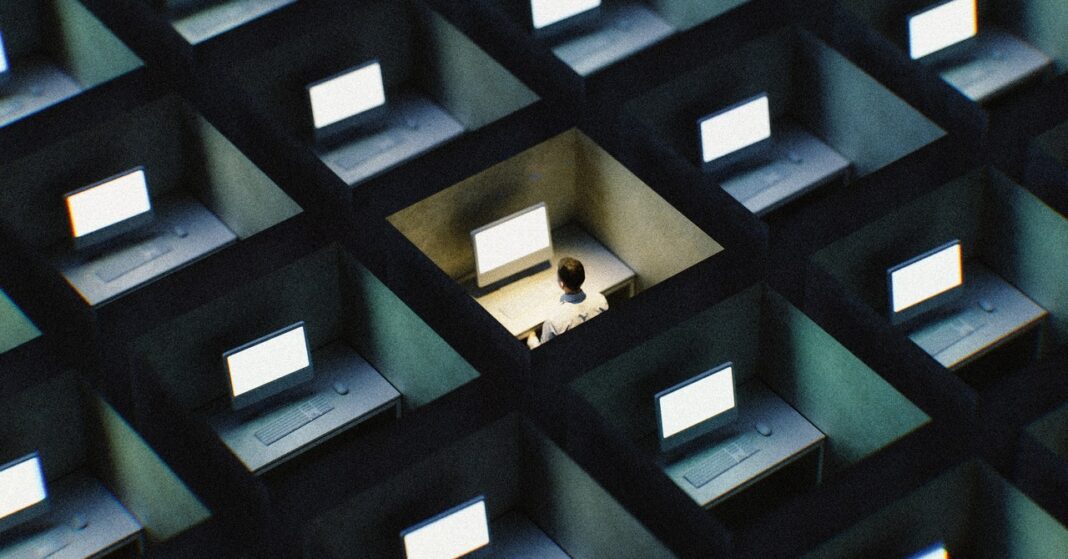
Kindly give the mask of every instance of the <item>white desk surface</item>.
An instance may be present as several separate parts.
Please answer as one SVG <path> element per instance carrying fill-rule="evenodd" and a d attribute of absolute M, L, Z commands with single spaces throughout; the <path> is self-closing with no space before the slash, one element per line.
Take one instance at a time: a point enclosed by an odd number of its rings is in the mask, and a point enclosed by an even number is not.
<path fill-rule="evenodd" d="M 295 2 L 297 0 L 228 0 L 230 1 L 213 4 L 189 13 L 183 14 L 171 22 L 176 31 L 191 44 L 197 44 L 218 35 L 240 26 L 279 8 Z"/>
<path fill-rule="evenodd" d="M 788 119 L 779 119 L 774 124 L 772 156 L 774 161 L 768 164 L 732 174 L 721 180 L 721 187 L 738 200 L 750 211 L 757 215 L 762 216 L 818 187 L 845 176 L 850 168 L 851 162 L 801 127 Z M 765 173 L 779 172 L 785 177 L 748 199 L 741 199 L 737 193 L 746 189 L 751 181 L 760 181 Z M 791 161 L 791 155 L 799 158 L 798 162 Z"/>
<path fill-rule="evenodd" d="M 733 424 L 716 432 L 714 440 L 704 448 L 660 465 L 665 473 L 697 503 L 704 507 L 709 508 L 799 458 L 809 451 L 822 451 L 825 435 L 755 377 L 736 389 L 740 416 Z M 733 440 L 741 435 L 760 450 L 698 489 L 683 477 L 690 470 L 717 450 L 725 442 Z M 766 437 L 756 432 L 754 425 L 760 421 L 771 427 L 773 433 Z"/>
<path fill-rule="evenodd" d="M 1007 33 L 997 30 L 982 30 L 972 41 L 971 60 L 963 63 L 950 64 L 939 68 L 941 78 L 975 102 L 984 102 L 1042 73 L 1052 66 L 1053 62 L 1049 57 L 1025 42 Z"/>
<path fill-rule="evenodd" d="M 268 413 L 248 419 L 240 410 L 229 409 L 229 400 L 215 404 L 219 408 L 208 412 L 210 416 L 209 423 L 224 443 L 252 474 L 260 475 L 353 426 L 387 409 L 392 409 L 400 416 L 401 395 L 386 379 L 357 353 L 343 342 L 335 342 L 313 352 L 314 377 L 310 384 L 292 389 L 290 400 L 296 401 L 318 394 L 325 394 L 335 408 L 270 445 L 265 445 L 255 437 L 255 432 L 270 422 L 274 414 Z M 333 385 L 337 380 L 345 383 L 350 391 L 342 396 L 333 390 Z"/>
<path fill-rule="evenodd" d="M 985 317 L 986 323 L 969 335 L 931 356 L 948 369 L 957 369 L 987 353 L 1002 344 L 1030 330 L 1048 316 L 1048 312 L 999 276 L 975 260 L 964 263 L 964 293 L 947 309 L 941 309 L 937 320 L 926 322 L 909 333 L 911 339 L 924 329 L 936 327 L 943 322 L 971 314 Z M 992 313 L 982 310 L 978 304 L 981 299 L 993 304 L 995 308 Z"/>
<path fill-rule="evenodd" d="M 617 6 L 602 6 L 602 22 L 597 30 L 575 37 L 570 37 L 556 44 L 552 48 L 555 55 L 582 76 L 587 76 L 652 45 L 673 34 L 676 29 L 654 12 L 639 2 L 630 2 Z"/>
<path fill-rule="evenodd" d="M 45 557 L 52 559 L 82 559 L 88 557 L 99 557 L 128 545 L 140 544 L 142 527 L 135 517 L 96 479 L 82 472 L 75 472 L 49 484 L 50 510 L 45 516 L 34 520 L 26 526 L 27 530 L 18 529 L 11 541 L 6 535 L 0 539 L 0 555 L 6 559 L 39 559 Z M 71 525 L 71 519 L 76 514 L 82 516 L 88 523 L 80 530 Z"/>
<path fill-rule="evenodd" d="M 200 203 L 184 193 L 170 193 L 153 202 L 157 221 L 145 230 L 155 232 L 153 236 L 170 246 L 170 251 L 110 281 L 105 281 L 97 275 L 97 261 L 108 258 L 108 253 L 88 258 L 69 247 L 69 242 L 52 250 L 51 256 L 52 262 L 89 305 L 100 305 L 140 286 L 160 278 L 167 273 L 189 264 L 236 241 L 236 235 L 212 213 Z M 184 237 L 178 237 L 173 231 L 179 225 L 188 234 Z M 126 246 L 134 245 L 137 241 L 131 241 L 113 249 L 120 252 Z"/>
<path fill-rule="evenodd" d="M 81 86 L 60 68 L 42 57 L 33 57 L 28 60 L 19 61 L 9 69 L 10 81 L 0 91 L 0 126 L 4 126 L 78 94 L 82 91 Z"/>
<path fill-rule="evenodd" d="M 463 282 L 477 302 L 506 328 L 512 335 L 519 336 L 538 327 L 553 309 L 562 294 L 556 275 L 556 261 L 566 255 L 582 261 L 586 274 L 583 290 L 589 292 L 607 292 L 620 285 L 634 280 L 637 276 L 627 265 L 576 224 L 571 223 L 555 229 L 552 234 L 554 256 L 552 264 L 533 274 L 522 277 L 491 291 L 483 291 L 476 288 L 473 276 Z"/>

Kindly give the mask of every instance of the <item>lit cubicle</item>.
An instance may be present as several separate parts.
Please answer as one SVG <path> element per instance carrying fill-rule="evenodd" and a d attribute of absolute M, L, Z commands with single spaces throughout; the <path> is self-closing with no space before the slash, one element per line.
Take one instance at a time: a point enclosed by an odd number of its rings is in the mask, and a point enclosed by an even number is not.
<path fill-rule="evenodd" d="M 298 0 L 144 0 L 161 12 L 185 40 L 194 45 L 204 42 L 297 1 Z"/>
<path fill-rule="evenodd" d="M 876 221 L 827 246 L 814 256 L 814 262 L 878 315 L 886 317 L 887 301 L 886 269 L 951 239 L 962 241 L 965 266 L 964 286 L 968 287 L 968 269 L 973 263 L 991 271 L 1050 314 L 1030 332 L 1039 334 L 1039 355 L 1047 348 L 1060 346 L 1066 341 L 1065 305 L 1068 298 L 1062 278 L 1068 262 L 1051 238 L 1061 238 L 1068 233 L 1068 221 L 1034 195 L 994 168 L 979 168 L 942 185 L 893 210 Z M 988 354 L 993 359 L 985 362 L 1001 373 L 978 361 L 966 379 L 979 385 L 994 379 L 990 375 L 1005 374 L 1025 366 L 1034 360 L 1034 334 L 1018 338 L 1018 345 L 1008 344 L 1007 351 Z"/>
<path fill-rule="evenodd" d="M 8 296 L 4 291 L 0 289 L 0 353 L 4 353 L 38 337 L 42 334 L 36 326 Z"/>
<path fill-rule="evenodd" d="M 402 557 L 400 531 L 478 495 L 484 495 L 489 519 L 490 550 L 495 556 L 518 557 L 671 557 L 675 556 L 558 446 L 527 419 L 513 412 L 489 423 L 475 432 L 449 438 L 446 447 L 412 464 L 402 440 L 389 448 L 390 460 L 404 460 L 405 467 L 358 491 L 350 491 L 342 503 L 322 512 L 303 527 L 304 552 L 327 558 L 350 556 L 355 548 L 368 557 Z M 532 553 L 530 545 L 546 546 Z"/>
<path fill-rule="evenodd" d="M 783 136 L 792 129 L 805 132 L 850 164 L 846 173 L 819 172 L 810 168 L 826 157 L 805 156 L 800 149 L 794 149 L 801 157 L 782 162 L 781 185 L 799 174 L 812 175 L 821 181 L 811 196 L 834 189 L 836 185 L 868 175 L 920 149 L 945 135 L 943 130 L 810 32 L 792 27 L 786 27 L 748 41 L 732 52 L 647 91 L 626 104 L 625 110 L 640 121 L 652 135 L 673 148 L 675 152 L 698 168 L 702 165 L 697 123 L 698 119 L 760 93 L 767 93 L 773 142 L 785 142 Z M 741 173 L 721 174 L 711 177 L 721 181 Z"/>
<path fill-rule="evenodd" d="M 809 558 L 847 558 L 881 556 L 906 557 L 936 542 L 942 542 L 950 557 L 996 558 L 1007 557 L 1036 559 L 1060 555 L 1068 546 L 1068 529 L 983 462 L 973 460 L 960 464 L 900 498 L 892 504 L 860 521 L 802 557 Z"/>
<path fill-rule="evenodd" d="M 91 306 L 112 300 L 230 242 L 247 238 L 299 213 L 301 209 L 215 128 L 177 96 L 166 96 L 143 104 L 96 127 L 65 138 L 4 166 L 1 183 L 8 194 L 1 202 L 5 223 L 28 244 L 46 256 Z M 104 261 L 122 254 L 132 240 L 128 239 L 96 255 L 73 248 L 70 220 L 62 195 L 137 167 L 143 167 L 156 220 L 142 228 L 144 233 L 159 230 L 172 251 L 116 277 L 101 275 Z M 187 249 L 198 256 L 183 259 Z"/>
<path fill-rule="evenodd" d="M 233 76 L 266 118 L 281 123 L 281 127 L 312 148 L 324 163 L 347 184 L 354 185 L 413 159 L 467 131 L 477 130 L 539 100 L 537 96 L 454 25 L 420 1 L 363 3 L 344 10 L 339 5 L 326 19 L 294 21 L 290 27 L 302 31 L 263 52 L 256 53 L 234 67 Z M 372 122 L 360 123 L 327 142 L 315 140 L 308 87 L 370 61 L 378 61 L 385 94 L 385 106 Z"/>
<path fill-rule="evenodd" d="M 580 131 L 572 129 L 542 143 L 389 216 L 389 222 L 449 277 L 466 285 L 471 284 L 475 266 L 470 231 L 540 202 L 545 202 L 554 237 L 576 231 L 591 238 L 633 271 L 633 293 L 649 288 L 721 251 L 722 247 L 602 148 Z M 568 254 L 556 248 L 553 261 Z M 558 289 L 550 278 L 549 288 Z"/>
<path fill-rule="evenodd" d="M 0 89 L 0 125 L 8 124 L 141 67 L 141 61 L 77 0 L 7 0 L 0 5 L 0 32 L 8 68 L 0 77 L 5 82 Z"/>
<path fill-rule="evenodd" d="M 731 527 L 810 488 L 821 474 L 826 480 L 930 421 L 928 416 L 838 342 L 769 287 L 756 285 L 728 298 L 645 343 L 574 379 L 570 385 L 597 409 L 607 423 L 613 425 L 647 452 L 650 459 L 658 460 L 653 395 L 724 362 L 732 361 L 738 393 L 737 401 L 741 413 L 734 426 L 744 435 L 754 431 L 755 422 L 767 421 L 773 429 L 769 441 L 788 427 L 747 413 L 745 393 L 754 386 L 767 388 L 825 436 L 822 451 L 805 449 L 790 466 L 771 464 L 747 490 L 715 496 L 710 503 L 699 490 L 691 498 L 703 505 L 710 506 Z M 783 440 L 775 444 L 788 445 L 793 441 Z M 746 460 L 733 468 L 744 469 Z M 687 491 L 681 479 L 675 482 Z"/>
<path fill-rule="evenodd" d="M 93 555 L 87 551 L 123 547 L 123 554 L 168 540 L 209 519 L 211 515 L 199 499 L 126 421 L 105 401 L 69 371 L 50 376 L 41 374 L 43 364 L 39 362 L 25 368 L 39 378 L 26 388 L 6 397 L 0 409 L 0 438 L 4 441 L 2 462 L 37 451 L 42 462 L 50 506 L 45 515 L 7 533 L 0 540 L 0 553 L 18 550 L 31 556 L 37 550 L 55 551 L 66 545 L 65 553 Z M 11 381 L 18 374 L 14 368 L 4 371 Z"/>

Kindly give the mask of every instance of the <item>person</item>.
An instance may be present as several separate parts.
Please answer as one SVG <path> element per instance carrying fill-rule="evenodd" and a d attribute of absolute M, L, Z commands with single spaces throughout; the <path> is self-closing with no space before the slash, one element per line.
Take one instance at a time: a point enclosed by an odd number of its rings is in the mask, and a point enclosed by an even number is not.
<path fill-rule="evenodd" d="M 540 340 L 535 332 L 528 335 L 527 344 L 532 349 L 604 312 L 608 309 L 608 302 L 601 293 L 586 294 L 581 288 L 586 276 L 581 262 L 574 258 L 564 257 L 558 262 L 557 277 L 559 286 L 563 292 L 559 299 L 558 304 L 543 325 Z"/>

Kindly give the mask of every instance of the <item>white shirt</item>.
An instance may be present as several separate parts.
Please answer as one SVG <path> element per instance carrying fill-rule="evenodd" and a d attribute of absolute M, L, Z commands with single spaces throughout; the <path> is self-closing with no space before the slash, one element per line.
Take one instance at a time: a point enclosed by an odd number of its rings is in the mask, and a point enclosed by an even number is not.
<path fill-rule="evenodd" d="M 572 293 L 566 293 L 560 296 L 559 303 L 550 316 L 543 324 L 540 342 L 544 343 L 556 336 L 573 328 L 600 314 L 608 309 L 608 302 L 602 294 L 596 293 L 589 295 L 582 291 Z"/>

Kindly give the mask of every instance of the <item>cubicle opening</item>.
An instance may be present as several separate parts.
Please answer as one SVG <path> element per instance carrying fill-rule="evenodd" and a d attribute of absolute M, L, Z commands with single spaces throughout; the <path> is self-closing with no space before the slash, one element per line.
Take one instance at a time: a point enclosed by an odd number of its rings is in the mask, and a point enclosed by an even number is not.
<path fill-rule="evenodd" d="M 1068 47 L 1063 40 L 1063 30 L 1068 24 L 1068 5 L 1058 0 L 977 0 L 979 32 L 1001 30 L 1023 40 L 1053 60 L 1053 74 L 1062 75 L 1068 68 Z M 907 44 L 907 16 L 939 3 L 931 0 L 842 0 L 842 4 L 896 45 L 907 55 L 909 51 Z"/>
<path fill-rule="evenodd" d="M 1030 307 L 1047 313 L 1035 322 L 1019 321 L 1018 328 L 1009 328 L 1004 334 L 1021 334 L 1007 346 L 987 345 L 975 351 L 998 350 L 973 355 L 958 363 L 942 363 L 949 368 L 959 367 L 960 376 L 975 387 L 982 387 L 1004 375 L 1027 366 L 1052 348 L 1068 343 L 1068 285 L 1062 280 L 1068 268 L 1064 251 L 1058 248 L 1068 241 L 1068 220 L 995 168 L 978 168 L 926 193 L 816 253 L 813 260 L 880 316 L 888 316 L 887 269 L 953 239 L 961 240 L 964 265 L 964 290 L 969 288 L 969 278 L 994 277 L 1001 289 L 1013 289 L 1011 301 L 1031 300 Z M 933 355 L 939 362 L 962 346 L 958 342 Z M 994 301 L 991 320 L 1003 309 L 1018 308 Z M 972 303 L 965 292 L 964 304 Z"/>
<path fill-rule="evenodd" d="M 303 546 L 305 555 L 328 558 L 350 557 L 355 548 L 368 557 L 401 556 L 401 531 L 476 496 L 485 495 L 491 547 L 495 555 L 511 557 L 671 557 L 675 556 L 561 449 L 526 418 L 513 413 L 492 422 L 476 432 L 450 443 L 448 447 L 360 492 L 308 522 L 304 529 Z"/>
<path fill-rule="evenodd" d="M 944 136 L 946 132 L 810 32 L 799 28 L 785 27 L 739 46 L 735 51 L 661 85 L 628 102 L 623 108 L 645 125 L 650 133 L 675 149 L 678 154 L 700 169 L 703 162 L 697 120 L 764 92 L 767 96 L 774 153 L 789 152 L 766 166 L 778 176 L 775 187 L 781 189 L 796 179 L 808 181 L 794 189 L 800 192 L 793 197 L 814 196 L 877 171 Z M 731 190 L 748 186 L 733 184 L 763 171 L 754 164 L 740 171 L 716 174 L 712 177 L 749 207 L 745 193 Z"/>
<path fill-rule="evenodd" d="M 237 81 L 265 115 L 305 142 L 338 177 L 350 186 L 369 179 L 441 145 L 466 132 L 481 128 L 538 101 L 539 97 L 464 34 L 460 29 L 419 1 L 371 2 L 353 4 L 312 21 L 294 22 L 295 33 L 279 45 L 247 59 L 233 69 Z M 385 92 L 385 115 L 368 124 L 342 132 L 342 136 L 325 141 L 316 141 L 307 86 L 338 75 L 370 60 L 378 60 Z"/>
<path fill-rule="evenodd" d="M 9 71 L 0 74 L 0 94 L 0 126 L 9 124 L 141 67 L 143 63 L 84 6 L 76 0 L 7 0 L 0 5 L 0 33 Z"/>
<path fill-rule="evenodd" d="M 709 507 L 728 526 L 736 527 L 806 491 L 821 480 L 831 478 L 924 425 L 931 419 L 874 371 L 776 292 L 759 283 L 721 302 L 685 322 L 575 379 L 569 384 L 605 418 L 649 454 L 698 505 Z M 762 445 L 791 446 L 782 461 L 761 466 L 760 480 L 741 491 L 728 483 L 712 482 L 708 490 L 691 487 L 674 465 L 691 458 L 661 455 L 653 395 L 728 361 L 732 363 L 740 418 L 710 437 L 706 446 L 713 450 L 725 438 L 752 437 Z M 783 402 L 796 413 L 782 414 L 765 402 Z M 773 433 L 765 438 L 755 432 L 756 423 L 768 423 Z M 778 433 L 805 433 L 806 441 L 775 438 Z M 763 447 L 756 455 L 776 449 Z M 733 468 L 744 468 L 749 458 Z"/>
<path fill-rule="evenodd" d="M 962 556 L 982 559 L 1006 557 L 1047 557 L 1068 546 L 1068 530 L 988 465 L 979 461 L 966 462 L 935 478 L 883 509 L 869 516 L 804 556 L 808 558 L 840 558 L 886 556 L 905 557 L 940 542 L 952 557 Z"/>
<path fill-rule="evenodd" d="M 150 545 L 168 540 L 209 519 L 212 515 L 199 499 L 127 422 L 102 398 L 69 371 L 42 380 L 6 399 L 0 409 L 0 440 L 4 441 L 1 463 L 34 452 L 39 453 L 52 505 L 47 516 L 33 521 L 23 529 L 0 540 L 0 555 L 8 544 L 27 553 L 33 549 L 63 544 L 84 552 L 86 545 L 102 546 L 85 555 L 107 549 L 110 542 L 140 547 L 139 542 L 127 538 L 133 533 Z M 80 528 L 71 526 L 74 515 L 83 518 L 88 524 Z"/>
<path fill-rule="evenodd" d="M 545 318 L 541 302 L 550 305 L 559 297 L 559 288 L 554 280 L 556 260 L 569 255 L 605 262 L 600 269 L 592 264 L 586 276 L 592 285 L 600 270 L 622 270 L 600 287 L 611 305 L 651 287 L 720 252 L 724 248 L 583 133 L 573 128 L 387 217 L 389 222 L 448 276 L 466 287 L 482 306 L 517 336 Z M 545 202 L 555 252 L 551 266 L 542 266 L 536 274 L 483 290 L 475 285 L 475 259 L 470 232 L 540 202 Z"/>
<path fill-rule="evenodd" d="M 301 212 L 301 208 L 207 121 L 181 98 L 169 95 L 140 106 L 97 127 L 62 139 L 3 167 L 0 182 L 7 195 L 0 200 L 4 223 L 28 244 L 45 254 L 90 305 L 103 304 L 231 243 L 248 238 Z M 126 240 L 98 254 L 73 249 L 71 225 L 63 195 L 139 166 L 143 167 L 154 221 Z M 130 259 L 129 270 L 120 256 L 140 242 L 163 243 L 168 249 L 145 260 Z"/>

